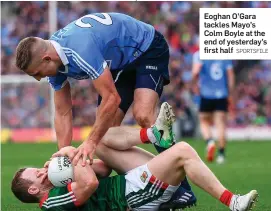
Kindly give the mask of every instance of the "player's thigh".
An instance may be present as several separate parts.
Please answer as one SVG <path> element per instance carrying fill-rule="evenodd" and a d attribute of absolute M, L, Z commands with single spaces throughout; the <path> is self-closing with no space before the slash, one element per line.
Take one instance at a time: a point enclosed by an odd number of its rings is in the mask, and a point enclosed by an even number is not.
<path fill-rule="evenodd" d="M 120 102 L 119 108 L 115 116 L 113 126 L 117 126 L 120 125 L 125 115 L 132 103 L 134 99 L 134 92 L 136 80 L 136 72 L 132 70 L 128 70 L 124 69 L 126 70 L 115 71 L 117 72 L 112 73 L 116 88 L 121 99 L 121 104 Z M 101 96 L 98 96 L 98 106 L 99 106 L 102 100 Z"/>
<path fill-rule="evenodd" d="M 159 73 L 146 74 L 142 74 L 138 71 L 136 78 L 136 87 L 134 95 L 133 113 L 135 118 L 139 124 L 143 127 L 148 127 L 155 122 L 155 120 L 157 116 L 157 107 L 159 100 L 160 97 L 163 91 L 164 81 L 164 76 Z"/>
<path fill-rule="evenodd" d="M 151 89 L 145 88 L 137 88 L 135 91 L 134 95 L 133 114 L 135 118 L 140 125 L 144 127 L 148 127 L 155 122 L 155 121 L 157 114 L 157 108 L 159 100 L 159 96 L 158 93 Z"/>
<path fill-rule="evenodd" d="M 104 144 L 100 143 L 97 147 L 96 151 L 96 155 L 110 167 L 116 171 L 117 172 L 122 174 L 127 172 L 137 167 L 145 164 L 154 157 L 154 155 L 142 149 L 137 147 L 133 147 L 128 150 L 123 151 L 117 150 L 115 150 L 104 145 Z"/>
<path fill-rule="evenodd" d="M 200 111 L 199 116 L 200 123 L 208 126 L 212 125 L 213 121 L 213 112 L 201 112 Z"/>
<path fill-rule="evenodd" d="M 200 101 L 199 112 L 199 119 L 201 124 L 212 124 L 213 119 L 213 115 L 214 109 L 213 100 L 204 98 L 205 97 L 201 97 Z"/>
<path fill-rule="evenodd" d="M 200 100 L 199 115 L 199 119 L 201 124 L 211 125 L 213 122 L 213 114 L 215 110 L 214 103 L 215 102 L 211 99 L 207 99 L 203 97 L 202 96 Z"/>
<path fill-rule="evenodd" d="M 218 99 L 216 100 L 215 109 L 214 115 L 215 125 L 220 132 L 226 131 L 225 130 L 227 120 L 228 104 L 228 99 L 226 98 L 221 98 L 223 99 Z"/>
<path fill-rule="evenodd" d="M 184 178 L 185 177 L 184 164 L 187 159 L 189 159 L 194 158 L 199 159 L 198 155 L 197 154 L 193 148 L 188 144 L 184 142 L 181 142 L 177 144 L 158 155 L 150 161 L 147 164 L 152 174 L 162 181 L 170 184 L 175 186 L 179 184 Z"/>
<path fill-rule="evenodd" d="M 162 93 L 163 87 L 169 83 L 169 73 L 168 69 L 169 61 L 169 48 L 167 43 L 165 39 L 162 34 L 156 31 L 152 42 L 150 46 L 146 52 L 139 58 L 135 64 L 136 70 L 136 90 L 134 99 L 134 103 L 133 112 L 136 119 L 139 124 L 143 127 L 147 127 L 154 123 L 156 116 L 156 112 L 157 104 Z"/>
<path fill-rule="evenodd" d="M 137 211 L 156 210 L 154 211 L 159 210 L 160 205 L 170 200 L 173 194 L 175 193 L 179 186 L 173 186 L 161 180 L 151 173 L 150 168 L 149 170 L 147 163 L 134 169 L 128 172 L 125 176 L 126 182 L 125 195 L 128 205 L 132 210 Z"/>

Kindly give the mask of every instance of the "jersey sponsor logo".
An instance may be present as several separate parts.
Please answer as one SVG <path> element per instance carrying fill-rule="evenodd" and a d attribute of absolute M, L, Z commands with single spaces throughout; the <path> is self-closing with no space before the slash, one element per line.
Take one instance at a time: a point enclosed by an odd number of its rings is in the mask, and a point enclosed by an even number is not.
<path fill-rule="evenodd" d="M 157 70 L 158 69 L 157 66 L 152 66 L 148 65 L 147 64 L 146 69 Z"/>
<path fill-rule="evenodd" d="M 148 175 L 146 171 L 144 171 L 140 177 L 141 181 L 144 183 L 145 183 L 147 178 L 148 178 Z"/>

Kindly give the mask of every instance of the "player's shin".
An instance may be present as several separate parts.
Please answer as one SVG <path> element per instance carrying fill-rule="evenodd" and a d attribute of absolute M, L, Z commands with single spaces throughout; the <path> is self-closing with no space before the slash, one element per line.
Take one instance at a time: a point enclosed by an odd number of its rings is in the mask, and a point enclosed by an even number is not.
<path fill-rule="evenodd" d="M 191 148 L 191 152 L 188 158 L 185 158 L 184 165 L 184 169 L 186 173 L 186 174 L 193 183 L 207 192 L 211 195 L 219 200 L 221 196 L 226 189 L 225 188 L 219 181 L 209 168 L 204 164 L 195 151 Z"/>

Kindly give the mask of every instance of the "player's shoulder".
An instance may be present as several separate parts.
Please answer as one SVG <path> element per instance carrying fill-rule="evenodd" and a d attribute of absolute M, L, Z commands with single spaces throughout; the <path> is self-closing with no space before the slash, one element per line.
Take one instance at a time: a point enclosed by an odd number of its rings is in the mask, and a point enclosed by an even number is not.
<path fill-rule="evenodd" d="M 131 19 L 137 20 L 132 17 L 123 13 L 110 12 L 112 13 L 107 13 L 114 21 L 114 19 L 119 20 L 125 20 L 123 19 L 127 20 L 126 19 L 132 20 Z"/>
<path fill-rule="evenodd" d="M 57 210 L 64 207 L 68 209 L 73 206 L 74 206 L 75 198 L 75 196 L 71 188 L 71 183 L 63 187 L 55 187 L 50 190 L 48 194 L 45 195 L 42 199 L 40 203 L 40 208 L 43 210 L 53 209 Z"/>
<path fill-rule="evenodd" d="M 77 21 L 74 21 L 72 22 L 63 28 L 55 32 L 50 38 L 50 40 L 53 40 L 57 42 L 62 46 L 73 46 L 71 45 L 77 46 L 78 44 L 82 44 L 87 41 L 92 41 L 93 39 L 93 34 L 89 33 L 91 32 L 83 28 L 78 27 L 75 23 Z"/>
<path fill-rule="evenodd" d="M 224 59 L 223 64 L 226 70 L 234 68 L 233 67 L 233 61 L 231 60 L 225 60 Z"/>

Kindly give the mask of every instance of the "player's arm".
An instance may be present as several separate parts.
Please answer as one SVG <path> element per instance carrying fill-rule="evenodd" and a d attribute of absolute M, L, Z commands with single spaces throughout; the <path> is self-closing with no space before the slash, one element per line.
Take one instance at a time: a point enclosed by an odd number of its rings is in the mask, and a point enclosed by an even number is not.
<path fill-rule="evenodd" d="M 228 68 L 227 70 L 228 86 L 229 90 L 229 94 L 232 96 L 234 92 L 235 84 L 235 78 L 234 71 L 232 67 Z"/>
<path fill-rule="evenodd" d="M 120 97 L 117 91 L 113 80 L 112 75 L 103 54 L 101 50 L 102 47 L 98 45 L 99 41 L 95 38 L 90 36 L 86 37 L 78 33 L 78 37 L 74 35 L 72 40 L 73 48 L 74 52 L 79 64 L 77 68 L 86 73 L 92 81 L 95 88 L 98 93 L 102 98 L 102 100 L 96 115 L 96 120 L 92 128 L 92 131 L 89 135 L 86 141 L 89 141 L 97 145 L 108 129 L 113 123 L 114 117 L 120 103 Z M 81 40 L 77 38 L 81 36 Z"/>
<path fill-rule="evenodd" d="M 82 158 L 80 158 L 78 164 L 79 165 L 74 166 L 74 182 L 72 182 L 71 187 L 76 199 L 76 205 L 79 206 L 85 203 L 89 198 L 96 190 L 98 188 L 99 182 L 93 170 L 90 165 L 82 166 Z"/>
<path fill-rule="evenodd" d="M 195 53 L 193 57 L 192 73 L 192 85 L 194 89 L 195 94 L 196 93 L 198 92 L 197 87 L 199 86 L 197 86 L 200 70 L 201 72 L 202 63 L 199 58 L 199 53 Z"/>
<path fill-rule="evenodd" d="M 91 132 L 88 136 L 87 140 L 78 147 L 78 151 L 74 159 L 75 163 L 83 155 L 83 165 L 85 165 L 87 157 L 88 157 L 92 160 L 97 145 L 100 141 L 108 129 L 112 126 L 115 115 L 117 110 L 120 103 L 120 97 L 116 89 L 110 70 L 107 65 L 107 63 L 101 50 L 102 46 L 99 45 L 99 40 L 96 40 L 96 37 L 91 37 L 81 37 L 84 41 L 83 45 L 78 38 L 73 40 L 74 49 L 76 49 L 76 53 L 75 56 L 78 60 L 78 68 L 82 71 L 89 75 L 89 78 L 92 79 L 94 87 L 98 93 L 102 97 L 102 101 L 96 114 L 96 120 L 92 128 Z"/>
<path fill-rule="evenodd" d="M 88 163 L 92 168 L 96 175 L 100 178 L 107 177 L 111 174 L 112 170 L 112 168 L 111 168 L 102 161 L 103 160 L 98 159 L 94 159 L 92 165 L 89 161 Z M 76 151 L 76 148 L 72 146 L 67 146 L 60 149 L 60 150 L 52 155 L 52 157 L 64 156 L 68 156 L 71 160 L 74 156 Z M 45 168 L 48 168 L 50 161 L 47 161 L 44 165 Z"/>
<path fill-rule="evenodd" d="M 230 63 L 227 68 L 227 75 L 228 83 L 229 95 L 229 99 L 230 107 L 234 112 L 235 106 L 236 98 L 234 90 L 235 88 L 235 76 L 232 64 Z"/>
<path fill-rule="evenodd" d="M 193 63 L 192 70 L 192 79 L 194 83 L 197 82 L 199 75 L 202 65 L 201 63 Z"/>
<path fill-rule="evenodd" d="M 99 184 L 99 182 L 93 169 L 92 169 L 91 165 L 82 166 L 82 158 L 80 158 L 77 165 L 73 165 L 74 178 L 74 182 L 72 182 L 70 187 L 72 192 L 75 196 L 76 200 L 74 204 L 77 206 L 84 204 L 95 191 L 97 188 Z M 72 160 L 74 156 L 76 148 L 72 147 L 73 146 L 69 146 L 61 149 L 57 152 L 52 155 L 52 157 L 63 156 L 67 156 Z M 69 185 L 68 188 L 69 190 Z"/>
<path fill-rule="evenodd" d="M 56 135 L 58 142 L 58 148 L 60 149 L 66 146 L 67 146 L 71 145 L 72 135 L 72 104 L 71 97 L 70 86 L 69 82 L 67 82 L 64 87 L 55 92 L 54 96 L 55 110 L 55 125 Z"/>
<path fill-rule="evenodd" d="M 102 138 L 110 127 L 112 126 L 114 118 L 120 103 L 120 97 L 117 91 L 110 71 L 108 67 L 106 67 L 103 72 L 98 78 L 93 81 L 93 84 L 97 91 L 100 95 L 102 98 L 102 100 L 96 115 L 96 120 L 93 126 L 92 131 L 89 136 L 87 140 L 92 141 L 97 145 Z"/>

